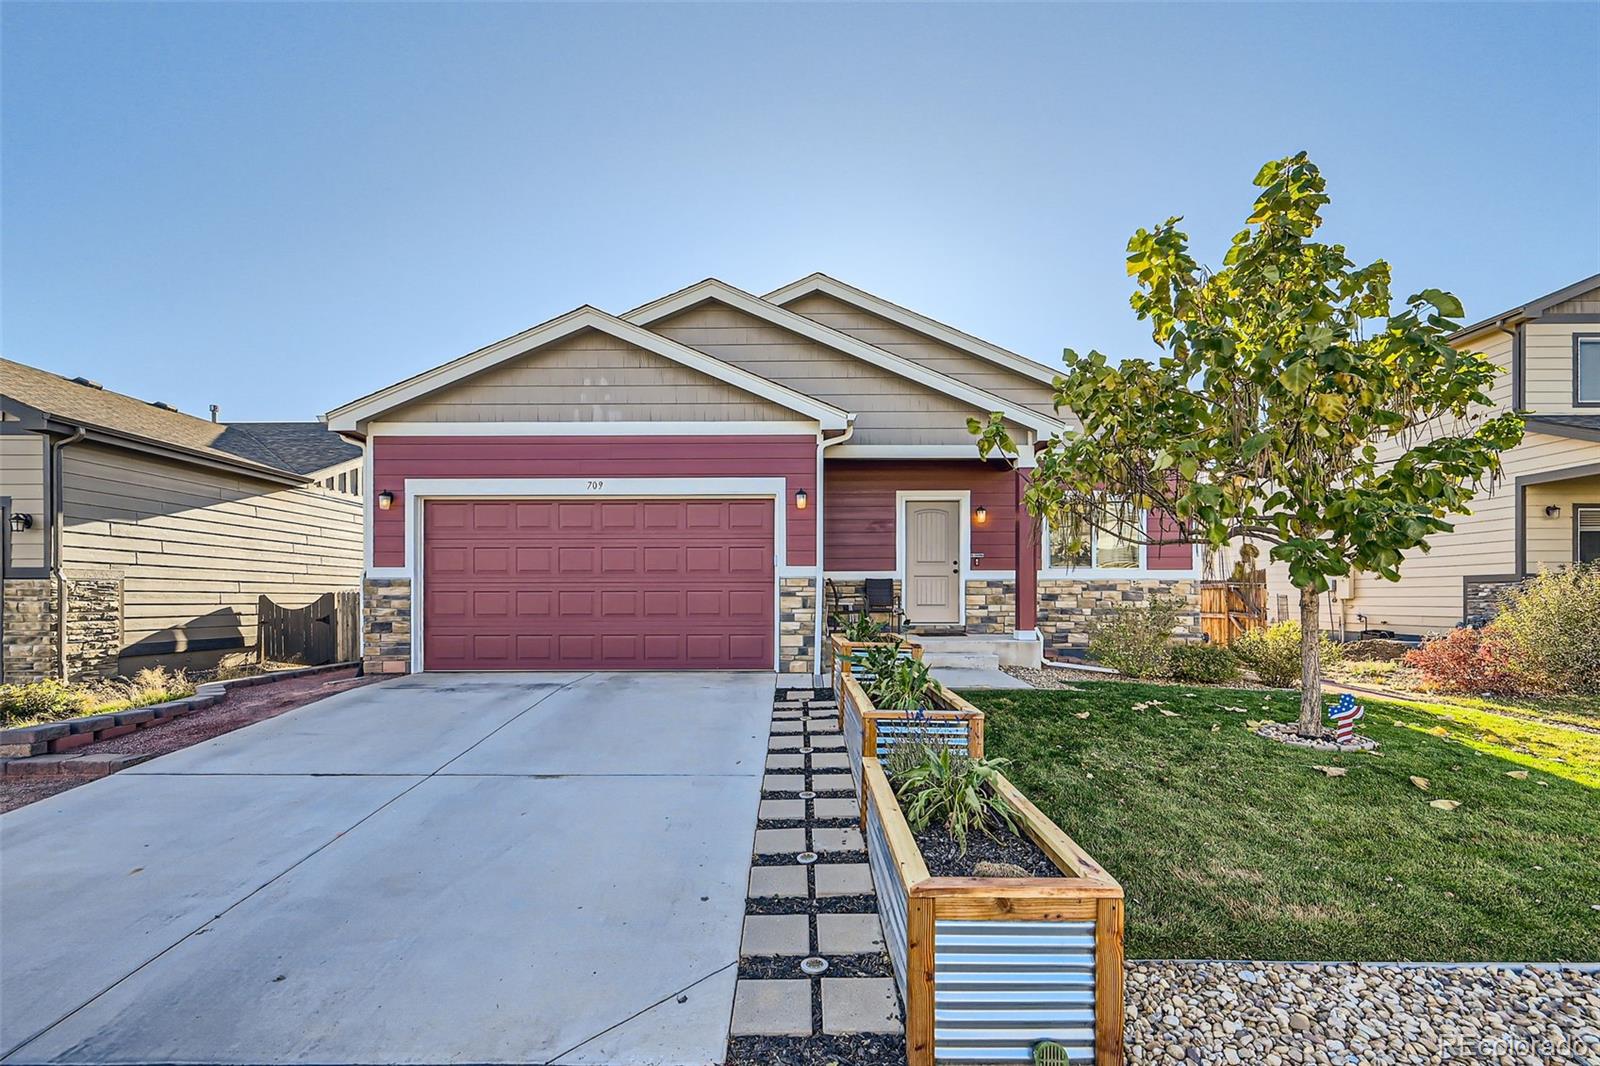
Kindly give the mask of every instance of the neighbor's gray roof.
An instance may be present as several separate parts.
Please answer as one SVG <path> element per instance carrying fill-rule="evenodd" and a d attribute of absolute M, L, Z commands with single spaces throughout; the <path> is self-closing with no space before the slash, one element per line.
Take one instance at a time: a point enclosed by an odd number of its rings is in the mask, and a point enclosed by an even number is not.
<path fill-rule="evenodd" d="M 1600 414 L 1594 415 L 1535 415 L 1525 416 L 1526 428 L 1531 431 L 1546 433 L 1550 435 L 1592 440 L 1600 440 Z"/>
<path fill-rule="evenodd" d="M 1551 306 L 1576 297 L 1600 286 L 1600 274 L 1596 274 L 1522 304 L 1459 329 L 1450 336 L 1454 340 L 1464 339 L 1512 317 L 1536 316 Z"/>
<path fill-rule="evenodd" d="M 10 360 L 0 359 L 0 395 L 65 423 L 96 429 L 239 466 L 262 468 L 278 474 L 300 475 L 360 454 L 360 449 L 347 443 L 318 423 L 271 423 L 219 424 L 127 395 L 79 383 L 56 374 Z M 305 465 L 312 457 L 333 456 L 328 462 Z M 263 432 L 260 427 L 271 427 L 272 432 Z"/>
<path fill-rule="evenodd" d="M 276 464 L 299 473 L 306 474 L 358 458 L 362 453 L 361 448 L 348 442 L 318 422 L 250 422 L 228 424 L 228 432 L 222 437 L 222 446 L 229 446 L 232 434 L 236 431 L 250 436 L 266 446 L 277 459 Z"/>

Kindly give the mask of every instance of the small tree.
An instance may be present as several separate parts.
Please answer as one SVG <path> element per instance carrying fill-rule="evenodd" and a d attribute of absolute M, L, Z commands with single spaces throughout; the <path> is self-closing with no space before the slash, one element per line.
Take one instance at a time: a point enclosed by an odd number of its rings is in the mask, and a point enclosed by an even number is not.
<path fill-rule="evenodd" d="M 1073 514 L 1090 528 L 1127 529 L 1119 517 L 1131 505 L 1175 515 L 1182 539 L 1219 547 L 1237 539 L 1271 544 L 1270 557 L 1286 564 L 1299 596 L 1303 652 L 1300 734 L 1321 735 L 1319 603 L 1332 578 L 1363 570 L 1396 581 L 1404 553 L 1421 548 L 1500 473 L 1499 452 L 1521 441 L 1523 422 L 1514 413 L 1491 414 L 1488 391 L 1499 370 L 1486 356 L 1455 350 L 1448 340 L 1464 310 L 1454 295 L 1426 288 L 1392 313 L 1389 265 L 1381 259 L 1357 268 L 1341 246 L 1314 241 L 1328 197 L 1320 171 L 1302 153 L 1266 164 L 1253 181 L 1260 191 L 1245 227 L 1235 236 L 1219 270 L 1204 269 L 1191 256 L 1177 217 L 1129 239 L 1127 268 L 1138 284 L 1130 303 L 1165 353 L 1158 363 L 1131 358 L 1112 366 L 1100 352 L 1064 351 L 1065 374 L 1056 380 L 1056 406 L 1071 412 L 1082 425 L 1050 440 L 1039 454 L 1026 498 L 1030 513 L 1060 521 Z M 998 415 L 985 424 L 970 422 L 983 455 L 1016 450 Z"/>

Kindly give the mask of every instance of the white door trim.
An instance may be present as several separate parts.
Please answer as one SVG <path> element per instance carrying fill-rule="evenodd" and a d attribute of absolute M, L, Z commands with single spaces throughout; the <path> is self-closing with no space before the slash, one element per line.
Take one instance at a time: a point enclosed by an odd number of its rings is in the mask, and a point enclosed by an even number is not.
<path fill-rule="evenodd" d="M 423 507 L 428 500 L 515 498 L 532 499 L 659 498 L 754 498 L 771 499 L 774 505 L 773 670 L 781 673 L 780 619 L 781 580 L 786 563 L 786 524 L 788 487 L 786 478 L 621 478 L 408 478 L 404 480 L 405 564 L 395 576 L 409 576 L 412 585 L 411 672 L 425 670 L 423 651 L 424 624 Z M 815 568 L 807 568 L 808 577 Z"/>
<path fill-rule="evenodd" d="M 895 574 L 901 582 L 902 610 L 907 587 L 907 533 L 905 520 L 906 504 L 910 502 L 955 502 L 959 504 L 958 528 L 960 559 L 958 579 L 958 595 L 959 613 L 957 625 L 966 626 L 966 585 L 969 579 L 971 560 L 970 536 L 971 530 L 971 491 L 964 489 L 946 490 L 901 490 L 896 492 L 896 559 Z"/>

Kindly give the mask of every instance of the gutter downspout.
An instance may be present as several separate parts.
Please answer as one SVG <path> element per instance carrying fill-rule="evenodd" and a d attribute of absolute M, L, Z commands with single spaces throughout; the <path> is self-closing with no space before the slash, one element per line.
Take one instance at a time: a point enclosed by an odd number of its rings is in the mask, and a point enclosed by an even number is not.
<path fill-rule="evenodd" d="M 823 675 L 822 663 L 826 616 L 824 602 L 825 571 L 824 534 L 824 482 L 825 478 L 824 455 L 826 449 L 847 442 L 854 434 L 855 413 L 847 414 L 847 424 L 843 433 L 831 439 L 819 436 L 816 476 L 816 597 L 813 666 L 814 677 L 820 679 Z"/>
<path fill-rule="evenodd" d="M 63 467 L 61 453 L 68 446 L 84 438 L 86 430 L 80 426 L 64 439 L 53 441 L 51 447 L 51 487 L 52 497 L 51 566 L 56 585 L 57 605 L 56 617 L 57 669 L 59 680 L 63 683 L 69 683 L 66 644 L 67 591 L 62 562 L 64 511 Z"/>

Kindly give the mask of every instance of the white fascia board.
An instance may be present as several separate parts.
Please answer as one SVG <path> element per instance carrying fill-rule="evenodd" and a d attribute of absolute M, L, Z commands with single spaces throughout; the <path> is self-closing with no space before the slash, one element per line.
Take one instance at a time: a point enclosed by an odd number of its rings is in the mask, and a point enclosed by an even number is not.
<path fill-rule="evenodd" d="M 822 274 L 813 274 L 766 294 L 765 300 L 784 306 L 812 292 L 821 292 L 913 331 L 1044 384 L 1052 385 L 1057 373 L 1044 365 L 877 296 Z"/>
<path fill-rule="evenodd" d="M 327 427 L 336 431 L 360 431 L 361 424 L 388 410 L 421 398 L 436 390 L 585 329 L 594 329 L 647 350 L 813 419 L 824 429 L 843 429 L 848 423 L 848 414 L 843 410 L 586 305 L 523 332 L 333 410 L 327 416 Z"/>
<path fill-rule="evenodd" d="M 749 436 L 761 435 L 815 436 L 817 429 L 816 421 L 651 421 L 519 422 L 497 421 L 462 422 L 409 422 L 375 421 L 368 425 L 368 438 L 390 437 L 521 436 Z"/>
<path fill-rule="evenodd" d="M 710 279 L 635 309 L 622 316 L 627 321 L 647 326 L 710 299 L 714 299 L 811 340 L 847 354 L 960 400 L 982 411 L 998 411 L 1015 423 L 1046 434 L 1065 429 L 1065 424 L 1014 404 L 995 395 L 864 342 L 715 279 Z"/>
<path fill-rule="evenodd" d="M 828 459 L 859 460 L 981 460 L 975 441 L 972 445 L 842 445 L 828 451 Z M 1018 466 L 1026 469 L 1034 466 L 1034 457 L 1031 448 L 1023 448 L 1015 458 Z M 991 459 L 1010 459 L 1014 457 L 996 454 Z"/>

